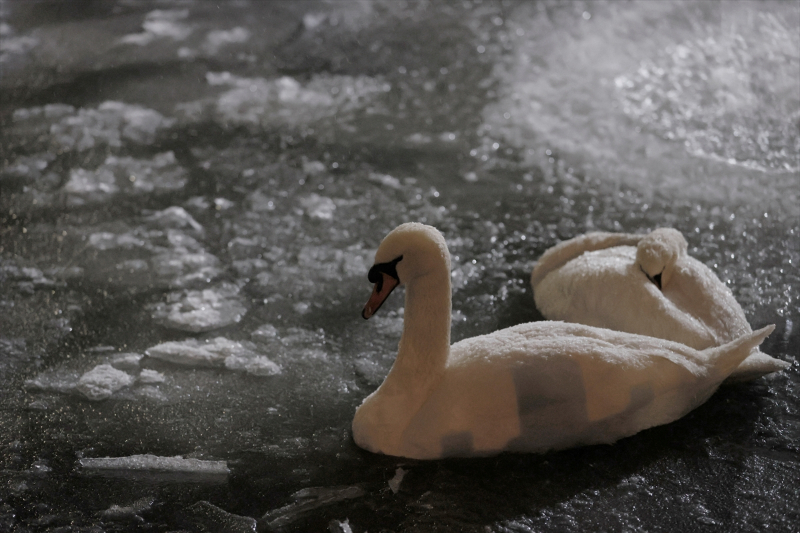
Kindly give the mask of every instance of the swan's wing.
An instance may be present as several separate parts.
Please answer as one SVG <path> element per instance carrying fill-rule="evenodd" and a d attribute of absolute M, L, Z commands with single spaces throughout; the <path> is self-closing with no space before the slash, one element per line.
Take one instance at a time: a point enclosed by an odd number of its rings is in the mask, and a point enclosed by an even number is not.
<path fill-rule="evenodd" d="M 731 291 L 716 275 L 713 271 L 696 259 L 686 256 L 679 261 L 669 283 L 663 289 L 664 297 L 670 300 L 677 308 L 694 317 L 705 325 L 713 336 L 713 345 L 720 345 L 731 341 L 752 331 L 741 307 L 734 297 Z"/>
<path fill-rule="evenodd" d="M 537 262 L 532 272 L 531 279 L 531 284 L 535 292 L 538 284 L 547 274 L 586 252 L 618 246 L 635 246 L 644 235 L 639 234 L 598 232 L 592 232 L 564 241 L 548 249 Z"/>
<path fill-rule="evenodd" d="M 706 345 L 692 345 L 698 348 L 725 344 L 752 332 L 743 310 L 731 291 L 716 275 L 711 269 L 696 259 L 686 256 L 677 265 L 669 284 L 664 287 L 663 294 L 678 310 L 693 318 L 705 328 L 713 342 Z M 790 364 L 763 353 L 757 348 L 753 348 L 752 352 L 739 366 L 726 381 L 731 382 L 746 381 L 788 368 Z"/>
<path fill-rule="evenodd" d="M 635 263 L 636 248 L 628 246 L 617 246 L 612 248 L 584 253 L 551 272 L 539 283 L 534 294 L 537 307 L 548 320 L 559 320 L 653 337 L 678 342 L 699 350 L 724 344 L 752 332 L 743 311 L 731 292 L 708 267 L 688 255 L 679 261 L 669 283 L 661 290 L 644 275 Z M 790 364 L 764 354 L 755 348 L 750 356 L 730 375 L 729 382 L 749 380 L 787 368 Z"/>
<path fill-rule="evenodd" d="M 452 347 L 451 358 L 443 378 L 412 419 L 403 435 L 403 445 L 410 455 L 432 457 L 489 455 L 505 450 L 536 452 L 594 442 L 610 442 L 646 427 L 673 420 L 695 405 L 688 404 L 694 396 L 690 387 L 705 375 L 703 368 L 674 350 L 658 348 L 652 338 L 627 335 L 628 345 L 613 340 L 623 334 L 573 324 L 535 323 L 460 342 Z M 608 430 L 608 420 L 627 419 L 635 415 L 640 417 L 629 423 L 618 422 Z M 662 403 L 661 398 L 671 393 L 677 396 Z M 647 416 L 641 415 L 642 409 L 650 409 Z M 603 338 L 608 333 L 612 342 Z M 584 335 L 588 330 L 596 336 Z"/>

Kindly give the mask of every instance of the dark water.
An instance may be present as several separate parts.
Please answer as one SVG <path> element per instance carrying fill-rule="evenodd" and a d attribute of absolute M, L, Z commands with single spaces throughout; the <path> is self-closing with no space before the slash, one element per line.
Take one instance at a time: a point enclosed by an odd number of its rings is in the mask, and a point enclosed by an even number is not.
<path fill-rule="evenodd" d="M 796 2 L 329 2 L 110 1 L 0 3 L 0 466 L 0 531 L 239 531 L 262 530 L 309 531 L 794 531 L 800 521 L 800 376 L 797 363 L 784 373 L 723 389 L 686 418 L 606 446 L 466 461 L 414 462 L 372 455 L 355 447 L 348 432 L 353 411 L 390 368 L 402 325 L 402 297 L 395 295 L 369 323 L 358 316 L 371 290 L 365 276 L 376 246 L 391 228 L 410 219 L 437 225 L 453 253 L 454 340 L 539 318 L 528 282 L 532 262 L 550 245 L 590 230 L 638 232 L 669 225 L 684 231 L 692 254 L 712 268 L 733 291 L 754 328 L 777 324 L 762 351 L 792 362 L 800 350 L 800 5 Z M 229 474 L 94 470 L 80 459 L 147 455 L 228 462 Z"/>

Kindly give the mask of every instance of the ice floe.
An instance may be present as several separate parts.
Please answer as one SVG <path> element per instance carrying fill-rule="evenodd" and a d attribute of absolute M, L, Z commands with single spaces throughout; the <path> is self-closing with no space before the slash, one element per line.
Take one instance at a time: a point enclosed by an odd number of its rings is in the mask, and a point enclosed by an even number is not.
<path fill-rule="evenodd" d="M 128 505 L 112 505 L 107 509 L 100 512 L 100 516 L 106 520 L 144 522 L 144 518 L 140 514 L 146 511 L 149 511 L 156 499 L 152 497 L 145 497 L 137 500 Z"/>
<path fill-rule="evenodd" d="M 134 34 L 129 34 L 124 36 L 119 39 L 119 43 L 143 46 L 147 45 L 159 38 L 169 38 L 175 41 L 180 41 L 184 40 L 192 33 L 193 29 L 190 25 L 183 22 L 189 15 L 189 9 L 174 9 L 170 10 L 155 10 L 151 11 L 146 15 L 142 25 L 143 32 Z"/>
<path fill-rule="evenodd" d="M 38 107 L 16 109 L 13 114 L 12 131 L 23 138 L 44 139 L 56 150 L 71 150 L 82 151 L 102 147 L 121 148 L 124 142 L 142 145 L 152 144 L 160 131 L 173 125 L 174 119 L 167 118 L 157 111 L 140 106 L 116 101 L 105 101 L 96 108 L 86 108 L 76 109 L 72 106 L 63 104 L 50 104 Z"/>
<path fill-rule="evenodd" d="M 100 401 L 110 399 L 132 399 L 144 397 L 163 401 L 167 399 L 163 392 L 154 386 L 167 382 L 166 376 L 158 371 L 141 367 L 143 354 L 129 352 L 99 351 L 90 349 L 85 351 L 89 361 L 79 366 L 66 363 L 44 371 L 25 382 L 25 388 L 31 391 L 54 392 L 65 394 L 74 394 L 92 401 Z"/>
<path fill-rule="evenodd" d="M 285 359 L 295 365 L 304 363 L 314 366 L 320 362 L 329 361 L 329 348 L 326 344 L 325 332 L 321 329 L 315 330 L 299 327 L 291 327 L 278 329 L 271 324 L 264 324 L 251 333 L 251 339 L 263 347 L 277 358 Z"/>
<path fill-rule="evenodd" d="M 230 283 L 223 283 L 214 287 L 200 290 L 187 290 L 169 293 L 166 302 L 158 302 L 150 306 L 153 319 L 165 326 L 185 331 L 195 332 L 206 332 L 240 322 L 247 310 L 242 299 L 239 295 L 240 287 Z"/>
<path fill-rule="evenodd" d="M 160 228 L 169 229 L 186 230 L 198 237 L 204 235 L 204 228 L 183 208 L 179 206 L 172 206 L 163 210 L 155 212 L 144 218 L 146 221 Z"/>
<path fill-rule="evenodd" d="M 221 274 L 221 264 L 217 257 L 207 252 L 203 244 L 196 239 L 204 237 L 204 228 L 181 207 L 174 206 L 161 211 L 147 212 L 140 220 L 143 224 L 131 229 L 129 225 L 118 222 L 96 227 L 86 237 L 89 254 L 78 256 L 83 262 L 82 267 L 87 275 L 112 283 L 130 287 L 141 286 L 156 286 L 176 289 L 198 285 L 205 287 Z M 170 313 L 170 305 L 182 298 L 182 294 L 173 294 L 170 301 L 160 304 L 159 316 Z M 221 298 L 229 300 L 236 291 L 223 288 Z M 186 296 L 195 302 L 202 302 L 204 294 Z M 176 313 L 175 322 L 181 323 L 180 313 Z"/>
<path fill-rule="evenodd" d="M 214 119 L 225 125 L 249 125 L 273 128 L 279 125 L 297 127 L 309 124 L 328 118 L 335 118 L 338 123 L 346 120 L 349 114 L 364 107 L 377 96 L 389 90 L 388 84 L 379 79 L 366 76 L 315 76 L 305 84 L 292 77 L 286 76 L 274 79 L 241 77 L 227 72 L 210 72 L 205 76 L 210 86 L 224 88 L 223 92 L 211 102 L 192 102 L 180 105 L 175 109 L 191 121 L 200 120 L 209 111 Z"/>
<path fill-rule="evenodd" d="M 218 53 L 225 45 L 244 43 L 248 41 L 251 35 L 250 31 L 245 28 L 237 26 L 228 30 L 213 30 L 208 33 L 202 46 L 203 50 L 207 53 L 213 55 Z"/>
<path fill-rule="evenodd" d="M 30 294 L 35 290 L 46 289 L 52 289 L 63 284 L 56 281 L 45 276 L 41 270 L 35 267 L 29 267 L 12 264 L 0 264 L 0 282 L 11 284 L 20 292 Z"/>
<path fill-rule="evenodd" d="M 360 486 L 339 486 L 337 487 L 312 487 L 300 490 L 293 494 L 294 503 L 285 506 L 268 512 L 262 518 L 270 528 L 281 528 L 294 522 L 300 518 L 306 513 L 315 509 L 347 500 L 361 497 L 365 495 L 365 491 Z"/>
<path fill-rule="evenodd" d="M 299 199 L 300 203 L 304 210 L 306 215 L 313 219 L 328 221 L 332 220 L 336 207 L 336 206 L 332 199 L 313 193 Z"/>
<path fill-rule="evenodd" d="M 237 370 L 260 376 L 275 375 L 281 373 L 280 367 L 275 363 L 265 356 L 257 354 L 254 346 L 222 337 L 217 337 L 206 341 L 194 339 L 189 339 L 182 341 L 172 341 L 159 344 L 148 349 L 146 353 L 149 357 L 180 365 L 191 367 L 222 367 L 232 370 Z"/>
<path fill-rule="evenodd" d="M 230 472 L 226 461 L 215 461 L 192 458 L 185 458 L 181 456 L 175 456 L 167 457 L 148 454 L 119 457 L 82 458 L 78 462 L 84 470 L 116 470 L 162 472 L 177 472 L 197 474 L 211 474 L 215 475 L 222 474 L 226 475 Z"/>
<path fill-rule="evenodd" d="M 139 159 L 128 157 L 109 156 L 98 168 L 91 170 L 76 167 L 70 171 L 70 177 L 63 189 L 68 196 L 68 205 L 82 205 L 88 201 L 103 201 L 118 193 L 129 195 L 175 191 L 183 188 L 187 180 L 188 173 L 177 161 L 172 151 L 154 155 L 153 159 Z"/>
<path fill-rule="evenodd" d="M 155 370 L 147 369 L 143 369 L 140 373 L 139 378 L 139 382 L 149 384 L 158 383 L 162 383 L 166 381 L 165 375 Z"/>
<path fill-rule="evenodd" d="M 204 500 L 195 503 L 187 508 L 184 513 L 186 520 L 192 524 L 199 531 L 216 531 L 228 533 L 256 533 L 257 529 L 257 523 L 255 519 L 230 513 Z"/>
<path fill-rule="evenodd" d="M 394 477 L 388 481 L 389 488 L 391 489 L 392 493 L 396 494 L 399 490 L 402 482 L 405 476 L 409 472 L 401 467 L 397 467 Z"/>
<path fill-rule="evenodd" d="M 29 35 L 16 35 L 11 26 L 4 22 L 0 24 L 0 64 L 11 62 L 16 56 L 22 56 L 40 44 L 40 39 Z"/>
<path fill-rule="evenodd" d="M 75 387 L 76 390 L 87 398 L 95 401 L 107 399 L 112 396 L 113 393 L 134 383 L 135 378 L 124 371 L 114 368 L 110 363 L 97 366 L 80 377 Z"/>

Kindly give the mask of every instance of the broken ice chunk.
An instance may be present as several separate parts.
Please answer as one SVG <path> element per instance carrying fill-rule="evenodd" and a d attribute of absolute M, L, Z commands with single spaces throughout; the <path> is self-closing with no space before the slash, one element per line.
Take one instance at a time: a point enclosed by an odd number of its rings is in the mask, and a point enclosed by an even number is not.
<path fill-rule="evenodd" d="M 161 278 L 166 280 L 174 287 L 186 287 L 201 282 L 205 283 L 214 279 L 220 274 L 219 259 L 215 256 L 204 251 L 193 253 L 189 252 L 181 246 L 177 246 L 166 251 L 156 254 L 152 259 L 153 270 Z"/>
<path fill-rule="evenodd" d="M 400 181 L 396 178 L 390 175 L 371 172 L 369 176 L 369 180 L 384 186 L 399 190 L 402 188 Z"/>
<path fill-rule="evenodd" d="M 349 519 L 345 519 L 343 522 L 335 519 L 329 522 L 328 527 L 328 531 L 331 533 L 353 533 L 349 523 Z"/>
<path fill-rule="evenodd" d="M 280 367 L 265 356 L 252 356 L 237 354 L 232 354 L 225 359 L 224 363 L 226 368 L 233 370 L 243 370 L 250 374 L 261 376 L 277 375 L 281 372 Z"/>
<path fill-rule="evenodd" d="M 195 232 L 196 236 L 202 236 L 204 232 L 204 228 L 183 208 L 179 206 L 172 206 L 161 211 L 156 211 L 147 217 L 146 221 L 154 225 L 159 228 L 185 230 L 191 230 Z"/>
<path fill-rule="evenodd" d="M 140 513 L 150 510 L 155 500 L 153 497 L 146 497 L 138 500 L 129 505 L 123 506 L 113 505 L 108 509 L 100 512 L 100 516 L 104 519 L 109 520 L 144 522 L 144 518 L 140 516 Z"/>
<path fill-rule="evenodd" d="M 260 327 L 251 333 L 251 338 L 258 340 L 267 341 L 276 339 L 278 335 L 277 329 L 271 324 L 265 324 Z"/>
<path fill-rule="evenodd" d="M 305 213 L 312 219 L 325 220 L 332 220 L 336 206 L 330 198 L 318 195 L 313 193 L 308 196 L 301 198 L 300 201 Z"/>
<path fill-rule="evenodd" d="M 242 370 L 255 375 L 272 375 L 280 373 L 280 367 L 264 356 L 260 356 L 240 342 L 233 341 L 223 337 L 216 337 L 215 339 L 205 342 L 194 339 L 190 339 L 183 341 L 173 341 L 160 344 L 148 349 L 146 353 L 150 357 L 181 365 L 197 367 L 225 367 L 232 370 Z"/>
<path fill-rule="evenodd" d="M 122 370 L 119 370 L 108 364 L 103 364 L 97 366 L 90 371 L 81 376 L 75 388 L 79 392 L 89 399 L 95 401 L 103 400 L 109 398 L 115 392 L 125 387 L 129 386 L 133 383 L 134 378 Z"/>
<path fill-rule="evenodd" d="M 71 169 L 70 178 L 62 190 L 68 194 L 68 204 L 73 205 L 82 205 L 87 202 L 97 202 L 107 200 L 117 193 L 136 194 L 171 191 L 181 189 L 187 181 L 187 172 L 177 161 L 172 151 L 157 154 L 151 159 L 140 159 L 125 157 L 108 156 L 102 164 L 93 171 L 82 168 Z"/>
<path fill-rule="evenodd" d="M 190 290 L 168 294 L 168 302 L 160 302 L 151 306 L 152 317 L 169 327 L 185 331 L 196 332 L 210 331 L 239 322 L 247 310 L 241 302 L 238 286 L 226 282 L 216 287 L 202 290 Z"/>
<path fill-rule="evenodd" d="M 265 514 L 262 519 L 272 528 L 281 528 L 295 521 L 305 513 L 312 510 L 338 502 L 363 496 L 366 492 L 359 486 L 340 486 L 338 487 L 313 487 L 300 490 L 292 495 L 295 503 L 276 509 Z"/>
<path fill-rule="evenodd" d="M 202 47 L 207 54 L 216 55 L 223 46 L 230 44 L 245 43 L 250 37 L 250 33 L 246 28 L 240 27 L 236 27 L 229 30 L 213 30 L 208 33 Z"/>
<path fill-rule="evenodd" d="M 138 353 L 120 353 L 113 356 L 109 362 L 110 365 L 120 370 L 129 370 L 133 371 L 138 369 L 143 355 Z"/>
<path fill-rule="evenodd" d="M 63 393 L 70 393 L 74 391 L 78 381 L 77 376 L 72 372 L 57 367 L 55 370 L 46 371 L 31 379 L 25 381 L 24 385 L 26 389 L 30 390 L 47 391 L 53 391 Z"/>
<path fill-rule="evenodd" d="M 214 505 L 207 501 L 199 501 L 188 508 L 185 513 L 188 521 L 197 528 L 197 531 L 216 531 L 230 533 L 255 533 L 257 525 L 256 520 L 250 517 L 242 516 L 230 513 Z"/>
<path fill-rule="evenodd" d="M 190 339 L 183 341 L 171 341 L 156 345 L 146 350 L 146 355 L 153 358 L 185 366 L 202 367 L 216 367 L 224 365 L 225 358 L 231 353 L 241 349 L 241 344 L 222 337 L 218 337 L 212 340 L 204 342 L 196 339 Z"/>
<path fill-rule="evenodd" d="M 154 370 L 148 369 L 143 369 L 138 378 L 139 382 L 144 383 L 163 383 L 165 380 L 165 376 L 161 373 Z"/>
<path fill-rule="evenodd" d="M 68 193 L 88 195 L 94 193 L 110 194 L 115 193 L 119 190 L 114 173 L 109 169 L 100 167 L 95 171 L 89 171 L 82 168 L 73 169 L 70 173 L 70 178 L 64 187 L 64 191 Z"/>
<path fill-rule="evenodd" d="M 47 123 L 41 128 L 48 131 L 56 145 L 64 149 L 88 150 L 94 148 L 99 144 L 114 147 L 121 147 L 123 139 L 142 144 L 152 144 L 159 129 L 171 126 L 174 120 L 166 118 L 155 110 L 114 101 L 106 101 L 95 109 L 79 109 L 77 113 L 64 116 L 61 120 L 51 125 Z"/>
<path fill-rule="evenodd" d="M 274 125 L 281 123 L 291 126 L 299 126 L 332 117 L 340 124 L 344 123 L 351 112 L 364 107 L 374 98 L 383 93 L 385 85 L 382 80 L 370 77 L 330 76 L 316 76 L 304 85 L 292 77 L 284 76 L 276 79 L 244 78 L 225 72 L 220 73 L 208 72 L 205 77 L 210 85 L 227 86 L 231 88 L 219 96 L 215 103 L 215 118 L 224 124 Z"/>
<path fill-rule="evenodd" d="M 395 494 L 398 492 L 403 479 L 408 472 L 401 467 L 398 467 L 393 478 L 387 482 L 393 494 Z"/>
<path fill-rule="evenodd" d="M 204 474 L 229 474 L 229 469 L 226 461 L 217 461 L 203 460 L 178 456 L 168 457 L 146 454 L 121 457 L 87 458 L 80 459 L 79 463 L 82 468 L 89 470 L 116 470 L 139 471 L 168 472 L 178 472 Z"/>
<path fill-rule="evenodd" d="M 144 46 L 159 38 L 170 38 L 176 41 L 183 41 L 192 33 L 193 27 L 181 21 L 188 17 L 189 13 L 187 9 L 177 10 L 179 9 L 165 10 L 159 10 L 150 11 L 146 16 L 142 24 L 143 32 L 134 34 L 127 34 L 119 39 L 119 44 L 131 44 L 140 46 Z"/>

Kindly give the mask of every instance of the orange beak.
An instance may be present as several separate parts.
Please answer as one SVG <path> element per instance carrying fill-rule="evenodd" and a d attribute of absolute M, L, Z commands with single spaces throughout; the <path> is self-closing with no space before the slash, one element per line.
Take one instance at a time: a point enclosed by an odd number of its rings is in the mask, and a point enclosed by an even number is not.
<path fill-rule="evenodd" d="M 365 319 L 369 319 L 380 307 L 385 300 L 396 286 L 399 285 L 399 280 L 383 272 L 381 274 L 381 279 L 374 285 L 372 293 L 362 312 L 362 317 Z"/>

